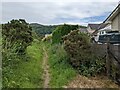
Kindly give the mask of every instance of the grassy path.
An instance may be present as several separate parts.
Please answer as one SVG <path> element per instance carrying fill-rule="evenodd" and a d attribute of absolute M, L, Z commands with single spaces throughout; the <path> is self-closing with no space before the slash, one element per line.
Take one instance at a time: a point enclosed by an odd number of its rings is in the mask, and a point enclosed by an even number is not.
<path fill-rule="evenodd" d="M 43 59 L 43 63 L 44 75 L 43 74 L 44 78 L 44 82 L 43 87 L 45 88 L 49 88 L 49 84 L 50 78 L 49 70 L 48 59 L 48 55 L 44 45 L 43 49 L 44 53 Z"/>
<path fill-rule="evenodd" d="M 46 43 L 46 47 L 48 54 L 48 61 L 49 67 L 50 77 L 50 81 L 49 86 L 53 88 L 62 88 L 62 86 L 66 85 L 69 81 L 73 79 L 73 77 L 77 76 L 76 75 L 76 71 L 69 65 L 67 61 L 68 59 L 65 51 L 62 45 L 56 45 L 58 44 L 54 45 L 51 45 Z"/>
<path fill-rule="evenodd" d="M 67 61 L 68 59 L 65 52 L 63 47 L 60 45 L 52 45 L 52 46 L 47 43 L 44 43 L 43 46 L 43 53 L 42 51 L 43 55 L 42 63 L 43 73 L 43 88 L 51 88 L 49 87 L 56 88 L 119 88 L 119 86 L 117 85 L 112 81 L 105 76 L 101 76 L 91 77 L 87 78 L 89 77 L 82 76 L 78 74 L 77 73 L 68 63 Z"/>
<path fill-rule="evenodd" d="M 27 51 L 30 58 L 29 59 L 27 62 L 23 61 L 20 66 L 19 70 L 15 70 L 19 73 L 16 75 L 22 77 L 20 78 L 19 78 L 18 82 L 21 78 L 25 79 L 21 81 L 20 80 L 21 84 L 20 86 L 26 88 L 39 88 L 43 87 L 43 80 L 42 76 L 43 72 L 42 65 L 43 60 L 42 62 L 43 54 L 42 45 L 37 42 L 33 42 L 35 43 L 32 43 L 32 45 L 28 47 Z M 21 75 L 18 75 L 19 74 Z"/>

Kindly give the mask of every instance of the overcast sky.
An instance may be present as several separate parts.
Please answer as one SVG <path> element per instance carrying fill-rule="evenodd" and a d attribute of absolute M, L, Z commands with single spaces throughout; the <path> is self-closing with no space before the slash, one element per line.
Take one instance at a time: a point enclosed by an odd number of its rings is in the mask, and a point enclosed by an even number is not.
<path fill-rule="evenodd" d="M 26 20 L 27 22 L 32 23 L 49 24 L 59 24 L 63 23 L 74 24 L 87 25 L 87 23 L 100 23 L 104 21 L 107 17 L 113 10 L 118 4 L 118 0 L 107 0 L 107 2 L 104 2 L 104 0 L 99 0 L 96 2 L 93 0 L 85 0 L 81 2 L 80 0 L 17 0 L 17 2 L 14 0 L 6 0 L 2 1 L 2 23 L 4 23 L 9 21 L 12 19 L 17 19 L 22 18 Z"/>

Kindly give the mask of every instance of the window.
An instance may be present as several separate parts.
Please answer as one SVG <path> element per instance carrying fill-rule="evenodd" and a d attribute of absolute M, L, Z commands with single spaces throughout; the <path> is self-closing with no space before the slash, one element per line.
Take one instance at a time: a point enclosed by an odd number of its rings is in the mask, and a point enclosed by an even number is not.
<path fill-rule="evenodd" d="M 104 31 L 101 33 L 104 34 Z"/>

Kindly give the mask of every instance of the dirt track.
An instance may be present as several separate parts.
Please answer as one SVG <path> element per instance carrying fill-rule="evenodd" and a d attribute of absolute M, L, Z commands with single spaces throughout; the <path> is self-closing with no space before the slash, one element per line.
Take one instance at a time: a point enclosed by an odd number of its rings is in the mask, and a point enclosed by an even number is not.
<path fill-rule="evenodd" d="M 49 85 L 50 77 L 49 71 L 48 58 L 47 52 L 44 46 L 43 48 L 44 53 L 43 60 L 43 64 L 44 76 L 43 74 L 44 81 L 43 88 L 49 88 Z"/>

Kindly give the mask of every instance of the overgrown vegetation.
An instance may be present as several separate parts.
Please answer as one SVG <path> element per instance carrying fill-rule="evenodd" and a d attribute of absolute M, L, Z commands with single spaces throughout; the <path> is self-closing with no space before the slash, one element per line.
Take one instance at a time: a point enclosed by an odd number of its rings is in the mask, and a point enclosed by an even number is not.
<path fill-rule="evenodd" d="M 90 44 L 90 40 L 87 34 L 82 33 L 77 30 L 75 30 L 71 32 L 67 35 L 63 37 L 64 42 L 65 46 L 64 48 L 67 53 L 67 54 L 69 57 L 69 62 L 72 66 L 78 70 L 80 74 L 87 76 L 92 76 L 102 72 L 105 71 L 105 60 L 97 57 L 93 54 L 91 53 Z"/>
<path fill-rule="evenodd" d="M 2 41 L 4 51 L 6 52 L 7 49 L 7 52 L 12 49 L 15 49 L 11 51 L 15 51 L 13 52 L 19 54 L 24 54 L 27 47 L 28 46 L 30 45 L 33 39 L 32 36 L 32 30 L 28 23 L 24 20 L 22 19 L 18 19 L 20 20 L 12 20 L 6 24 L 3 24 L 2 27 L 2 33 L 3 43 Z"/>
<path fill-rule="evenodd" d="M 51 76 L 50 87 L 54 88 L 58 88 L 63 86 L 64 85 L 68 83 L 68 81 L 69 81 L 74 77 L 76 76 L 76 71 L 69 65 L 68 61 L 68 57 L 62 45 L 55 44 L 51 46 L 49 44 L 48 48 L 49 46 L 48 50 L 49 58 L 50 72 Z"/>
<path fill-rule="evenodd" d="M 78 29 L 78 25 L 69 25 L 66 24 L 59 26 L 54 30 L 52 34 L 53 34 L 52 37 L 52 41 L 53 45 L 55 43 L 61 43 L 62 41 L 62 36 L 67 35 L 71 30 L 75 30 Z"/>
<path fill-rule="evenodd" d="M 69 80 L 76 76 L 76 71 L 78 71 L 81 75 L 88 76 L 93 76 L 97 74 L 100 74 L 105 71 L 105 60 L 101 58 L 95 56 L 91 51 L 91 46 L 89 37 L 87 34 L 79 32 L 79 30 L 75 30 L 81 26 L 75 25 L 68 25 L 66 24 L 58 26 L 51 35 L 50 33 L 54 30 L 51 29 L 56 27 L 51 27 L 50 32 L 48 29 L 42 30 L 46 32 L 40 33 L 43 31 L 38 31 L 33 30 L 25 20 L 20 19 L 18 20 L 13 20 L 3 25 L 2 30 L 3 28 L 2 36 L 3 36 L 2 40 L 2 44 L 3 48 L 2 51 L 3 59 L 2 63 L 3 67 L 2 66 L 3 80 L 3 88 L 38 88 L 43 87 L 43 76 L 42 63 L 43 49 L 43 45 L 47 48 L 48 58 L 48 63 L 50 67 L 50 87 L 54 88 L 58 88 L 63 86 L 68 83 Z M 40 42 L 41 38 L 35 32 L 39 33 L 39 35 L 41 35 L 46 36 L 41 40 L 44 42 Z M 40 24 L 38 27 L 37 27 L 33 25 L 34 29 L 39 29 Z M 45 34 L 49 34 L 50 35 L 45 35 Z M 87 27 L 83 27 L 81 28 L 85 28 Z"/>
<path fill-rule="evenodd" d="M 27 56 L 23 56 L 20 58 L 12 58 L 12 60 L 16 59 L 20 61 L 17 65 L 16 63 L 16 67 L 15 64 L 13 68 L 13 66 L 9 66 L 3 67 L 3 88 L 37 88 L 42 87 L 43 81 L 42 76 L 43 72 L 41 64 L 42 62 L 42 55 L 43 57 L 42 52 L 43 52 L 42 47 L 39 43 L 39 42 L 34 41 L 34 43 L 32 43 L 32 45 L 27 48 Z"/>
<path fill-rule="evenodd" d="M 18 20 L 13 20 L 7 23 L 8 24 L 3 24 L 2 31 L 2 51 L 2 68 L 3 88 L 23 88 L 21 87 L 30 88 L 42 87 L 42 69 L 40 65 L 40 64 L 42 60 L 42 48 L 40 48 L 40 45 L 39 40 L 36 39 L 32 34 L 31 28 L 29 25 L 25 20 L 20 19 Z M 33 38 L 35 38 L 34 40 L 33 42 Z M 32 42 L 32 46 L 31 44 Z"/>

